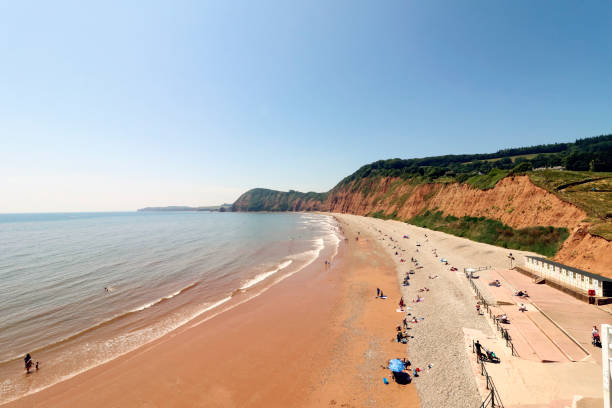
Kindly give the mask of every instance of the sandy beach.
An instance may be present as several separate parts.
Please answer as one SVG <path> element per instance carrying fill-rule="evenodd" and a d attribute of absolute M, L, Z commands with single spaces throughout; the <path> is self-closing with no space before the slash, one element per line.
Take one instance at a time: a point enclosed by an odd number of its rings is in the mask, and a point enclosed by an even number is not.
<path fill-rule="evenodd" d="M 345 238 L 330 266 L 324 262 L 332 256 L 329 249 L 314 263 L 255 298 L 215 317 L 204 316 L 137 350 L 59 384 L 6 405 L 6 407 L 135 406 L 268 407 L 272 406 L 411 407 L 478 407 L 487 394 L 470 343 L 478 338 L 502 357 L 502 364 L 489 368 L 508 408 L 533 400 L 537 406 L 565 406 L 577 393 L 594 399 L 599 395 L 597 350 L 591 349 L 571 362 L 571 355 L 581 346 L 588 348 L 588 324 L 611 315 L 558 297 L 556 290 L 545 286 L 538 287 L 517 272 L 510 270 L 509 251 L 520 265 L 526 252 L 503 249 L 399 222 L 334 213 Z M 488 267 L 478 285 L 491 301 L 505 299 L 506 309 L 517 319 L 511 330 L 522 357 L 514 357 L 487 316 L 475 313 L 476 298 L 462 269 L 469 267 Z M 534 302 L 525 315 L 517 312 L 511 290 L 517 285 L 528 285 L 537 303 L 585 344 L 576 346 L 553 325 L 531 324 L 540 314 Z M 390 359 L 407 357 L 412 363 L 410 371 L 420 370 L 408 386 L 394 383 L 386 366 Z M 526 381 L 537 371 L 554 386 L 538 389 Z M 408 344 L 396 342 L 396 328 L 406 316 Z M 573 326 L 572 310 L 583 310 L 586 328 Z M 485 283 L 499 275 L 505 292 L 488 290 Z M 557 364 L 543 363 L 548 349 L 559 346 Z M 397 310 L 400 296 L 406 301 L 405 312 Z M 571 372 L 581 372 L 582 381 L 572 381 Z M 382 288 L 387 299 L 376 298 L 376 288 Z M 404 277 L 409 276 L 409 285 L 403 285 Z"/>
<path fill-rule="evenodd" d="M 188 324 L 150 344 L 63 382 L 5 405 L 9 407 L 115 407 L 134 406 L 165 407 L 199 406 L 203 407 L 336 406 L 352 407 L 371 406 L 419 406 L 414 385 L 401 386 L 394 383 L 384 367 L 390 358 L 405 357 L 405 347 L 394 341 L 394 328 L 402 320 L 395 311 L 400 294 L 392 260 L 382 252 L 377 240 L 364 238 L 355 242 L 356 233 L 352 223 L 341 222 L 348 241 L 342 244 L 331 266 L 325 266 L 324 259 L 332 255 L 324 251 L 318 261 L 251 300 L 211 319 Z M 388 300 L 376 299 L 376 289 L 383 286 Z M 392 381 L 388 386 L 383 383 L 384 376 Z M 43 369 L 35 375 L 45 375 Z"/>
<path fill-rule="evenodd" d="M 422 407 L 458 407 L 479 406 L 489 393 L 472 350 L 472 341 L 479 340 L 501 357 L 501 364 L 487 364 L 487 369 L 494 380 L 505 407 L 564 407 L 568 406 L 589 407 L 601 406 L 601 350 L 590 345 L 590 329 L 595 325 L 612 322 L 610 313 L 578 300 L 547 285 L 537 285 L 529 278 L 515 270 L 511 270 L 508 255 L 511 251 L 515 259 L 512 266 L 523 265 L 523 257 L 532 253 L 501 248 L 398 222 L 342 214 L 341 218 L 377 238 L 394 261 L 401 282 L 407 271 L 414 270 L 408 286 L 403 286 L 402 291 L 412 317 L 419 317 L 419 322 L 411 325 L 412 338 L 407 347 L 408 355 L 414 366 L 425 367 L 432 363 L 432 368 L 415 380 Z M 477 299 L 462 269 L 487 267 L 474 282 L 490 303 L 494 314 L 508 313 L 511 324 L 506 326 L 518 351 L 518 356 L 513 354 L 486 312 L 480 315 L 475 310 Z M 529 289 L 530 299 L 525 299 L 514 296 L 516 289 Z M 501 288 L 492 287 L 487 284 L 494 279 L 501 280 Z M 518 305 L 523 302 L 529 306 L 526 313 L 518 312 Z M 411 302 L 418 296 L 424 298 L 419 302 Z M 418 259 L 418 264 L 411 262 L 411 258 Z"/>

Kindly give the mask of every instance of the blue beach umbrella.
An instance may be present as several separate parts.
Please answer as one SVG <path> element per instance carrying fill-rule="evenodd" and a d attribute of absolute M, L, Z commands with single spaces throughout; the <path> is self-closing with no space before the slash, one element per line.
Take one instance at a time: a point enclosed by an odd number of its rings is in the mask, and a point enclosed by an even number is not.
<path fill-rule="evenodd" d="M 393 372 L 402 372 L 404 369 L 404 365 L 402 361 L 398 359 L 393 359 L 389 361 L 389 369 Z"/>

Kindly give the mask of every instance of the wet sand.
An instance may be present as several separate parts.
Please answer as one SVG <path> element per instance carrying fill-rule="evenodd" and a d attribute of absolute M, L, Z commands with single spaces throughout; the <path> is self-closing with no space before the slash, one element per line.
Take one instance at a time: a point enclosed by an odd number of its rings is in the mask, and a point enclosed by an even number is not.
<path fill-rule="evenodd" d="M 355 242 L 356 230 L 344 220 L 343 227 L 349 242 L 340 244 L 340 250 L 331 267 L 325 267 L 323 260 L 331 254 L 324 250 L 320 259 L 305 269 L 274 286 L 260 296 L 206 321 L 197 324 L 191 323 L 148 345 L 56 385 L 3 406 L 8 407 L 69 407 L 76 406 L 99 407 L 200 407 L 341 406 L 345 407 L 388 406 L 417 407 L 418 401 L 414 385 L 383 384 L 382 377 L 389 378 L 389 371 L 381 367 L 391 358 L 405 357 L 406 347 L 394 341 L 394 328 L 402 319 L 395 311 L 400 296 L 395 266 L 375 240 L 363 238 Z M 382 287 L 390 299 L 385 300 L 375 299 L 376 287 Z M 32 375 L 44 375 L 44 365 L 42 370 Z"/>

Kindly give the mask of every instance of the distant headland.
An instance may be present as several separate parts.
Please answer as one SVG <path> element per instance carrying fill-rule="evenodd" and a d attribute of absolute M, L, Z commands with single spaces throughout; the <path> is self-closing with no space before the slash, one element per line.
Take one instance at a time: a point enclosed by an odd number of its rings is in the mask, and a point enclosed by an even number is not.
<path fill-rule="evenodd" d="M 214 206 L 203 206 L 199 207 L 181 206 L 176 206 L 154 207 L 146 207 L 138 209 L 139 212 L 144 211 L 207 211 L 212 212 L 216 211 L 221 212 L 232 211 L 232 204 L 225 203 L 220 205 Z"/>

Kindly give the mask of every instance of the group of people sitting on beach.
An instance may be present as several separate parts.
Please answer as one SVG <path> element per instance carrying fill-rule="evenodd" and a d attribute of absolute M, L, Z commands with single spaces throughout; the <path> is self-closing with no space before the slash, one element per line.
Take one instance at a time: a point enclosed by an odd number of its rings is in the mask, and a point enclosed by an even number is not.
<path fill-rule="evenodd" d="M 408 329 L 402 330 L 402 326 L 397 326 L 396 331 L 397 331 L 396 336 L 396 340 L 398 343 L 407 344 L 408 340 L 410 336 L 406 330 Z"/>

